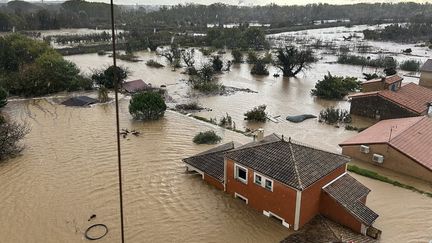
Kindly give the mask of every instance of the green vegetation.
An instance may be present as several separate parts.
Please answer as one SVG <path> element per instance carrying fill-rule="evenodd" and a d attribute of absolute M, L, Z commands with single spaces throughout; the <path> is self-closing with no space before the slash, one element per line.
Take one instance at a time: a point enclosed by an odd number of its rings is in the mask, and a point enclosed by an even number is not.
<path fill-rule="evenodd" d="M 133 95 L 129 105 L 129 111 L 133 118 L 137 120 L 156 120 L 163 117 L 167 107 L 163 98 L 159 93 L 153 92 L 141 92 Z"/>
<path fill-rule="evenodd" d="M 230 49 L 239 49 L 246 50 L 250 48 L 258 50 L 263 49 L 269 48 L 269 44 L 266 39 L 264 31 L 262 29 L 253 27 L 248 28 L 246 27 L 241 27 L 237 28 L 212 28 L 207 31 L 207 45 L 212 46 L 216 48 L 222 48 L 226 47 Z"/>
<path fill-rule="evenodd" d="M 0 108 L 4 107 L 5 105 L 6 107 L 7 102 L 7 98 L 8 94 L 6 90 L 1 87 L 0 88 Z"/>
<path fill-rule="evenodd" d="M 332 124 L 349 123 L 353 122 L 351 116 L 347 110 L 337 108 L 333 107 L 328 107 L 330 108 L 323 109 L 320 113 L 319 118 L 319 122 L 324 122 L 328 124 Z"/>
<path fill-rule="evenodd" d="M 115 88 L 115 84 L 114 75 L 115 75 L 117 81 L 120 86 L 127 77 L 128 73 L 127 69 L 120 67 L 113 68 L 115 66 L 111 66 L 104 70 L 95 70 L 91 78 L 94 82 L 100 86 L 103 86 L 109 89 L 111 89 Z"/>
<path fill-rule="evenodd" d="M 235 130 L 235 125 L 234 121 L 233 121 L 231 116 L 227 113 L 226 112 L 226 116 L 223 116 L 220 120 L 218 125 L 222 127 L 227 128 L 233 130 Z"/>
<path fill-rule="evenodd" d="M 419 71 L 421 63 L 419 61 L 413 60 L 406 60 L 400 64 L 400 68 L 403 70 L 408 71 L 415 72 Z"/>
<path fill-rule="evenodd" d="M 378 58 L 374 59 L 367 58 L 362 56 L 350 55 L 341 55 L 340 57 L 339 55 L 337 62 L 340 64 L 358 65 L 361 66 L 369 66 L 379 68 L 396 68 L 397 66 L 397 62 L 393 57 L 387 56 L 379 56 Z"/>
<path fill-rule="evenodd" d="M 189 103 L 176 105 L 176 109 L 179 110 L 189 111 L 190 110 L 194 111 L 203 110 L 204 108 L 196 102 L 191 102 Z"/>
<path fill-rule="evenodd" d="M 221 141 L 222 139 L 221 137 L 217 135 L 214 131 L 210 130 L 209 131 L 203 132 L 201 132 L 194 136 L 193 141 L 194 143 L 199 144 L 215 144 Z"/>
<path fill-rule="evenodd" d="M 423 194 L 429 197 L 432 197 L 432 193 L 431 192 L 427 192 L 416 188 L 416 187 L 405 184 L 381 175 L 373 171 L 367 170 L 354 165 L 348 165 L 347 168 L 348 171 L 367 177 L 387 183 L 416 192 Z"/>
<path fill-rule="evenodd" d="M 0 37 L 0 86 L 2 86 L 12 94 L 16 95 L 31 96 L 39 96 L 64 91 L 72 91 L 84 89 L 91 89 L 92 85 L 91 81 L 81 76 L 77 67 L 74 63 L 64 60 L 62 56 L 51 48 L 45 43 L 33 40 L 24 36 L 16 34 Z"/>
<path fill-rule="evenodd" d="M 376 79 L 381 77 L 376 73 L 363 73 L 364 79 L 367 80 L 371 80 Z"/>
<path fill-rule="evenodd" d="M 233 58 L 233 62 L 236 63 L 242 63 L 243 61 L 243 53 L 238 49 L 233 49 L 231 53 L 231 54 Z"/>
<path fill-rule="evenodd" d="M 383 29 L 373 30 L 368 29 L 363 31 L 365 39 L 376 40 L 390 41 L 403 42 L 410 42 L 427 41 L 432 39 L 432 22 L 423 22 L 423 19 L 422 22 L 418 23 L 413 22 L 406 25 L 394 24 L 387 26 Z"/>
<path fill-rule="evenodd" d="M 156 61 L 152 59 L 151 59 L 147 61 L 146 64 L 146 65 L 150 67 L 161 68 L 165 66 Z"/>
<path fill-rule="evenodd" d="M 25 124 L 20 124 L 6 120 L 0 113 L 0 142 L 1 146 L 0 153 L 0 161 L 1 161 L 10 157 L 13 157 L 19 154 L 24 148 L 21 144 L 20 146 L 19 141 L 23 139 L 30 131 L 29 127 Z"/>
<path fill-rule="evenodd" d="M 261 105 L 257 107 L 255 107 L 251 110 L 247 111 L 244 115 L 245 116 L 245 120 L 251 121 L 262 122 L 266 122 L 267 118 L 267 115 L 265 111 L 266 109 L 266 105 Z"/>
<path fill-rule="evenodd" d="M 311 95 L 326 99 L 341 99 L 345 97 L 349 92 L 353 92 L 359 90 L 361 86 L 361 82 L 357 80 L 357 78 L 352 77 L 348 77 L 332 76 L 329 72 L 328 75 L 325 75 L 323 80 L 318 81 L 315 86 L 315 89 L 311 89 Z"/>
<path fill-rule="evenodd" d="M 256 75 L 269 75 L 269 72 L 265 63 L 263 60 L 264 59 L 258 59 L 256 63 L 253 66 L 251 70 L 251 74 Z"/>
<path fill-rule="evenodd" d="M 256 63 L 258 59 L 258 56 L 256 52 L 251 50 L 249 52 L 248 50 L 247 57 L 247 63 L 252 64 Z"/>
<path fill-rule="evenodd" d="M 274 65 L 283 72 L 283 76 L 288 77 L 294 77 L 305 68 L 309 68 L 311 63 L 315 62 L 316 60 L 311 50 L 300 50 L 295 47 L 289 46 L 284 48 L 280 48 L 277 52 L 277 59 Z"/>
<path fill-rule="evenodd" d="M 220 58 L 220 56 L 214 56 L 211 61 L 212 63 L 213 70 L 216 72 L 221 72 L 223 67 L 223 62 Z"/>
<path fill-rule="evenodd" d="M 222 85 L 214 78 L 215 72 L 212 65 L 210 64 L 206 64 L 199 70 L 198 70 L 196 75 L 192 75 L 189 80 L 189 82 L 192 86 L 194 90 L 195 89 L 207 94 L 216 93 L 224 90 L 224 86 Z"/>
<path fill-rule="evenodd" d="M 102 87 L 99 87 L 98 92 L 98 98 L 99 102 L 104 103 L 109 101 L 110 99 L 108 95 L 109 90 L 104 86 L 100 86 Z"/>

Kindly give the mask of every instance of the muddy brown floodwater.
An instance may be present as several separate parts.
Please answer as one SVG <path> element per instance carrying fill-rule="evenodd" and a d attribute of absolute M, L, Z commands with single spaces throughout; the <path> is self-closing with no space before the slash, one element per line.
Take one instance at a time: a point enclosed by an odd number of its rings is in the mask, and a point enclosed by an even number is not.
<path fill-rule="evenodd" d="M 0 242 L 85 242 L 83 234 L 87 227 L 94 223 L 105 223 L 109 228 L 108 236 L 98 242 L 119 242 L 119 224 L 117 171 L 114 123 L 114 104 L 98 105 L 88 108 L 70 108 L 55 104 L 49 99 L 9 102 L 6 112 L 17 120 L 28 122 L 33 129 L 24 142 L 27 146 L 23 155 L 0 164 L 0 216 Z M 124 178 L 124 195 L 126 238 L 127 242 L 278 242 L 292 232 L 220 191 L 204 183 L 199 176 L 186 173 L 180 159 L 211 147 L 192 144 L 192 136 L 199 131 L 214 129 L 224 137 L 224 142 L 234 140 L 243 143 L 248 142 L 250 138 L 203 123 L 173 112 L 167 112 L 162 120 L 155 122 L 134 122 L 127 111 L 128 100 L 121 100 L 121 124 L 122 128 L 137 129 L 143 133 L 139 138 L 133 136 L 122 140 Z M 426 196 L 366 178 L 354 175 L 359 180 L 372 189 L 368 203 L 380 216 L 375 225 L 384 231 L 383 242 L 425 242 L 432 237 L 432 200 Z M 97 218 L 88 223 L 88 218 L 95 213 Z"/>

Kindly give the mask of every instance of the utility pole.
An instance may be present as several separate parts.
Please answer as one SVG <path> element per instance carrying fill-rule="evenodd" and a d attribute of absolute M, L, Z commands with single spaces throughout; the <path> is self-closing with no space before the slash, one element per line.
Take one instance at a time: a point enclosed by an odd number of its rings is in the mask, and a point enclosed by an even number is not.
<path fill-rule="evenodd" d="M 124 243 L 124 226 L 123 207 L 122 184 L 122 176 L 121 157 L 120 134 L 119 108 L 118 94 L 119 90 L 119 81 L 117 78 L 116 50 L 116 39 L 115 30 L 114 11 L 114 7 L 113 0 L 110 0 L 111 14 L 111 29 L 112 35 L 113 67 L 114 69 L 113 76 L 115 87 L 115 99 L 116 121 L 117 143 L 118 164 L 119 190 L 120 209 L 121 231 L 121 243 Z"/>

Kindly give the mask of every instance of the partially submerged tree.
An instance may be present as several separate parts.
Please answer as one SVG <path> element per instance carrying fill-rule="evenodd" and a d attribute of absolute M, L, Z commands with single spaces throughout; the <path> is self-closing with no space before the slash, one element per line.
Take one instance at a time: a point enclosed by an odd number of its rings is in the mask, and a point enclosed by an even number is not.
<path fill-rule="evenodd" d="M 363 73 L 364 78 L 365 80 L 369 80 L 376 79 L 380 77 L 377 73 Z"/>
<path fill-rule="evenodd" d="M 137 120 L 156 120 L 164 116 L 164 111 L 165 113 L 167 107 L 163 98 L 159 93 L 153 92 L 141 92 L 133 95 L 129 105 L 129 111 L 133 118 Z"/>
<path fill-rule="evenodd" d="M 310 64 L 316 61 L 311 50 L 300 50 L 295 47 L 288 46 L 277 51 L 277 59 L 274 65 L 283 72 L 283 76 L 290 77 L 294 77 L 305 68 L 309 68 Z"/>
<path fill-rule="evenodd" d="M 6 90 L 4 88 L 0 87 L 0 108 L 4 107 L 5 105 L 6 107 L 7 102 L 7 98 L 8 94 Z"/>
<path fill-rule="evenodd" d="M 114 74 L 117 81 L 120 85 L 120 88 L 123 82 L 127 77 L 129 72 L 128 71 L 128 70 L 121 67 L 116 67 L 115 69 L 113 65 L 107 68 L 107 69 L 103 71 L 99 70 L 95 71 L 93 75 L 91 77 L 93 81 L 97 84 L 101 86 L 103 86 L 109 89 L 113 89 L 115 86 Z"/>
<path fill-rule="evenodd" d="M 5 159 L 11 157 L 18 155 L 24 148 L 24 146 L 20 145 L 19 142 L 21 140 L 29 133 L 30 129 L 26 124 L 19 124 L 15 122 L 10 122 L 5 120 L 0 113 L 0 161 Z"/>
<path fill-rule="evenodd" d="M 217 82 L 214 77 L 215 73 L 215 72 L 212 65 L 210 64 L 205 64 L 202 68 L 198 70 L 196 75 L 192 75 L 189 80 L 189 81 L 194 89 L 198 90 L 205 93 L 213 93 L 218 92 L 224 88 L 224 86 L 223 86 Z"/>
<path fill-rule="evenodd" d="M 215 72 L 219 72 L 222 71 L 223 66 L 223 62 L 220 58 L 220 56 L 214 56 L 212 59 L 212 65 L 213 69 Z"/>
<path fill-rule="evenodd" d="M 194 143 L 199 144 L 215 144 L 221 141 L 222 139 L 221 137 L 217 135 L 214 131 L 210 130 L 211 131 L 201 132 L 194 136 L 193 141 Z"/>
<path fill-rule="evenodd" d="M 320 122 L 324 122 L 328 124 L 348 123 L 352 123 L 352 119 L 351 116 L 347 110 L 337 108 L 333 107 L 329 107 L 321 111 L 319 116 L 319 120 Z"/>
<path fill-rule="evenodd" d="M 192 67 L 193 67 L 195 63 L 194 57 L 195 49 L 188 49 L 190 50 L 185 50 L 181 51 L 181 57 L 187 68 Z"/>
<path fill-rule="evenodd" d="M 231 53 L 231 54 L 233 58 L 233 62 L 236 63 L 242 63 L 243 61 L 243 53 L 238 49 L 233 49 Z"/>
<path fill-rule="evenodd" d="M 256 63 L 258 59 L 258 56 L 256 52 L 254 51 L 249 51 L 247 54 L 247 63 L 252 64 Z"/>
<path fill-rule="evenodd" d="M 266 122 L 267 118 L 267 115 L 265 111 L 266 109 L 266 105 L 261 105 L 257 107 L 255 107 L 251 110 L 247 111 L 244 115 L 245 116 L 245 120 L 251 121 L 262 122 Z"/>
<path fill-rule="evenodd" d="M 178 64 L 179 64 L 181 56 L 181 52 L 178 47 L 178 46 L 174 44 L 172 45 L 171 45 L 170 49 L 163 51 L 160 55 L 166 58 L 170 64 L 172 66 L 176 66 L 178 62 Z"/>
<path fill-rule="evenodd" d="M 99 102 L 104 103 L 109 101 L 108 91 L 110 91 L 104 86 L 100 86 L 98 90 L 98 98 Z"/>
<path fill-rule="evenodd" d="M 328 75 L 325 75 L 323 80 L 318 81 L 315 86 L 315 89 L 311 89 L 311 94 L 318 97 L 328 99 L 341 99 L 346 96 L 349 92 L 353 92 L 359 90 L 361 85 L 361 82 L 357 80 L 357 78 L 352 77 L 348 77 L 332 76 L 329 72 Z"/>
<path fill-rule="evenodd" d="M 269 70 L 268 72 L 267 66 L 263 60 L 262 59 L 258 59 L 258 60 L 253 66 L 251 70 L 251 74 L 256 75 L 269 75 Z"/>

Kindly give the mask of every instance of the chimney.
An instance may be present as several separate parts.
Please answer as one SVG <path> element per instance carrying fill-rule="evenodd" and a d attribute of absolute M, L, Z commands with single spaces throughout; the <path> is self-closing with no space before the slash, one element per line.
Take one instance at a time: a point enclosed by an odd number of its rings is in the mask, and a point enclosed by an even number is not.
<path fill-rule="evenodd" d="M 264 136 L 264 130 L 265 129 L 259 128 L 256 133 L 256 141 L 259 142 L 263 140 Z"/>

